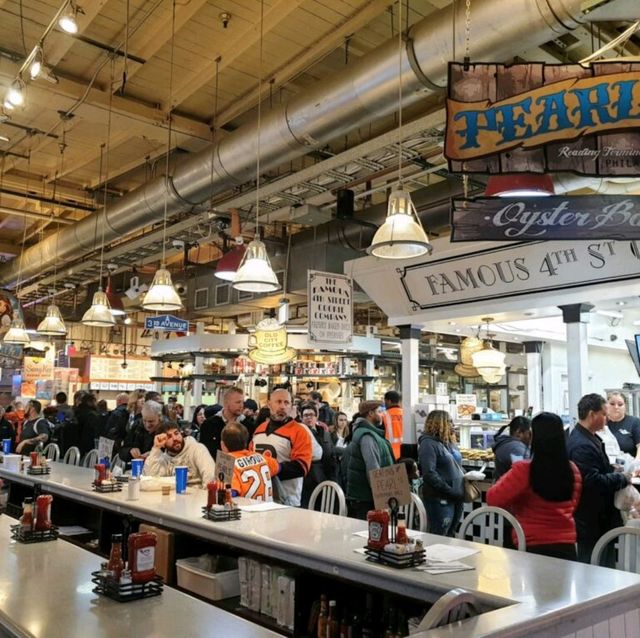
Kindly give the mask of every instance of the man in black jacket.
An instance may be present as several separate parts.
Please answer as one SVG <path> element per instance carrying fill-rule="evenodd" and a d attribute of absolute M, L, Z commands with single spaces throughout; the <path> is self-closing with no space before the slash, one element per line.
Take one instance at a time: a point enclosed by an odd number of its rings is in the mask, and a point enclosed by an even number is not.
<path fill-rule="evenodd" d="M 129 395 L 125 393 L 121 393 L 116 396 L 116 407 L 109 415 L 106 422 L 104 436 L 115 441 L 113 451 L 117 452 L 121 446 L 127 433 L 127 426 L 129 419 L 128 402 L 129 404 Z"/>
<path fill-rule="evenodd" d="M 614 471 L 605 452 L 604 443 L 595 434 L 605 427 L 607 418 L 607 404 L 605 398 L 597 394 L 589 394 L 582 397 L 578 404 L 578 414 L 579 422 L 569 436 L 567 446 L 569 458 L 578 466 L 582 477 L 582 494 L 574 515 L 577 530 L 578 550 L 578 560 L 589 564 L 592 551 L 598 539 L 606 532 L 622 524 L 620 513 L 614 506 L 614 493 L 630 484 L 630 475 Z M 601 564 L 614 567 L 613 544 L 609 544 Z"/>
<path fill-rule="evenodd" d="M 244 417 L 243 413 L 244 407 L 244 393 L 239 387 L 231 387 L 225 391 L 223 399 L 223 408 L 218 413 L 211 417 L 207 416 L 200 429 L 200 443 L 205 444 L 215 462 L 217 453 L 221 448 L 221 433 L 226 424 L 235 421 L 239 423 L 243 423 Z M 204 414 L 207 415 L 207 409 Z"/>
<path fill-rule="evenodd" d="M 142 408 L 142 423 L 127 433 L 126 437 L 120 450 L 119 455 L 122 460 L 129 462 L 133 459 L 141 458 L 146 459 L 153 446 L 156 432 L 163 422 L 162 406 L 154 401 L 146 401 Z"/>

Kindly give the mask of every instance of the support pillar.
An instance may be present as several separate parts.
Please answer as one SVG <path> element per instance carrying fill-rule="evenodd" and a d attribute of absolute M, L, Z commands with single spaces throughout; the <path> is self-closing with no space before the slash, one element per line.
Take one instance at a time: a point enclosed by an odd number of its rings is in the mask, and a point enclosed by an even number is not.
<path fill-rule="evenodd" d="M 194 361 L 194 375 L 196 375 L 192 383 L 192 401 L 194 408 L 202 403 L 203 378 L 198 378 L 198 375 L 204 375 L 204 356 L 199 354 L 195 354 Z"/>
<path fill-rule="evenodd" d="M 412 406 L 418 402 L 419 396 L 419 347 L 421 335 L 421 330 L 418 326 L 404 325 L 399 327 L 401 342 L 402 358 L 401 379 L 402 383 L 401 388 L 403 415 L 403 443 L 416 443 L 417 438 L 415 429 L 412 425 Z"/>
<path fill-rule="evenodd" d="M 543 341 L 527 341 L 523 343 L 525 349 L 527 365 L 527 407 L 532 407 L 532 415 L 542 411 L 543 407 L 543 390 L 542 367 L 542 355 Z"/>
<path fill-rule="evenodd" d="M 589 303 L 582 303 L 559 306 L 563 314 L 563 320 L 566 325 L 567 345 L 567 367 L 568 383 L 569 415 L 577 421 L 577 405 L 581 397 L 585 394 L 588 381 L 588 359 L 587 326 L 590 320 L 589 312 L 594 306 Z"/>
<path fill-rule="evenodd" d="M 365 361 L 365 376 L 371 378 L 366 380 L 363 385 L 363 400 L 374 400 L 374 382 L 372 378 L 375 374 L 375 361 L 373 357 L 368 357 Z"/>

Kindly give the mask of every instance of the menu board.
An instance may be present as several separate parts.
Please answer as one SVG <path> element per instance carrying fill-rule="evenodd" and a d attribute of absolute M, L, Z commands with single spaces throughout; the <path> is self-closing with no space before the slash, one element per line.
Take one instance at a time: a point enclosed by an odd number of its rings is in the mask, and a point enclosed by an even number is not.
<path fill-rule="evenodd" d="M 477 405 L 477 398 L 475 394 L 457 394 L 456 399 L 456 419 L 461 420 L 471 420 L 473 414 L 475 413 Z"/>
<path fill-rule="evenodd" d="M 122 368 L 122 357 L 113 357 L 92 355 L 90 361 L 90 380 L 93 388 L 98 382 L 100 389 L 117 391 L 121 389 L 126 389 L 128 384 L 134 383 L 136 388 L 143 384 L 149 384 L 150 378 L 155 376 L 156 368 L 155 362 L 146 358 L 127 357 L 127 369 Z"/>

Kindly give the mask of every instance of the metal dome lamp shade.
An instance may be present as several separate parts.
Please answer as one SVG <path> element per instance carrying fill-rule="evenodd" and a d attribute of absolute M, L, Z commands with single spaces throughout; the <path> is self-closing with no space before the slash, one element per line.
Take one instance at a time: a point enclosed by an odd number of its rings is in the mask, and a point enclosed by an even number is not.
<path fill-rule="evenodd" d="M 157 311 L 174 311 L 182 309 L 183 305 L 181 300 L 173 285 L 170 272 L 164 268 L 160 268 L 156 272 L 152 283 L 142 302 L 142 307 L 144 310 Z"/>
<path fill-rule="evenodd" d="M 260 293 L 273 292 L 279 289 L 280 285 L 276 275 L 272 269 L 265 245 L 258 237 L 248 244 L 245 254 L 238 270 L 232 284 L 236 290 L 243 291 Z"/>
<path fill-rule="evenodd" d="M 91 306 L 84 314 L 81 321 L 83 325 L 95 327 L 111 327 L 116 323 L 110 307 L 108 299 L 104 291 L 100 288 L 94 293 Z"/>
<path fill-rule="evenodd" d="M 26 331 L 25 325 L 22 319 L 16 316 L 12 321 L 9 329 L 3 339 L 3 343 L 8 344 L 21 345 L 25 346 L 30 344 L 30 338 Z"/>
<path fill-rule="evenodd" d="M 243 242 L 242 237 L 238 237 L 236 240 L 236 245 L 226 252 L 218 262 L 215 272 L 215 277 L 227 281 L 233 281 L 242 262 L 247 249 Z"/>
<path fill-rule="evenodd" d="M 39 324 L 37 328 L 37 332 L 42 335 L 53 336 L 64 336 L 68 333 L 58 306 L 54 303 L 53 303 L 48 306 L 46 314 L 43 320 Z"/>

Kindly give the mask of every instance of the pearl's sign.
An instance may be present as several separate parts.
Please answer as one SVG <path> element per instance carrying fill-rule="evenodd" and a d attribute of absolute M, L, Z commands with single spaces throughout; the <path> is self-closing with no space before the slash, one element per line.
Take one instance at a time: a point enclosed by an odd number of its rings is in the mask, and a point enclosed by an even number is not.
<path fill-rule="evenodd" d="M 606 196 L 590 195 L 585 196 L 560 197 L 494 198 L 454 199 L 451 217 L 452 232 L 451 241 L 493 240 L 498 241 L 536 240 L 633 239 L 640 239 L 640 196 Z"/>
<path fill-rule="evenodd" d="M 532 172 L 565 170 L 598 175 L 637 175 L 640 168 L 640 63 L 619 63 L 613 62 L 582 65 L 550 65 L 535 63 L 508 66 L 496 64 L 477 64 L 465 69 L 463 65 L 452 63 L 449 69 L 449 97 L 447 101 L 447 120 L 445 152 L 452 172 Z"/>
<path fill-rule="evenodd" d="M 482 300 L 488 301 L 551 290 L 555 291 L 579 286 L 640 278 L 640 242 L 607 240 L 568 243 L 562 241 L 546 241 L 525 243 L 412 265 L 397 269 L 403 289 L 411 304 L 411 311 L 417 314 L 426 309 L 469 303 Z"/>

